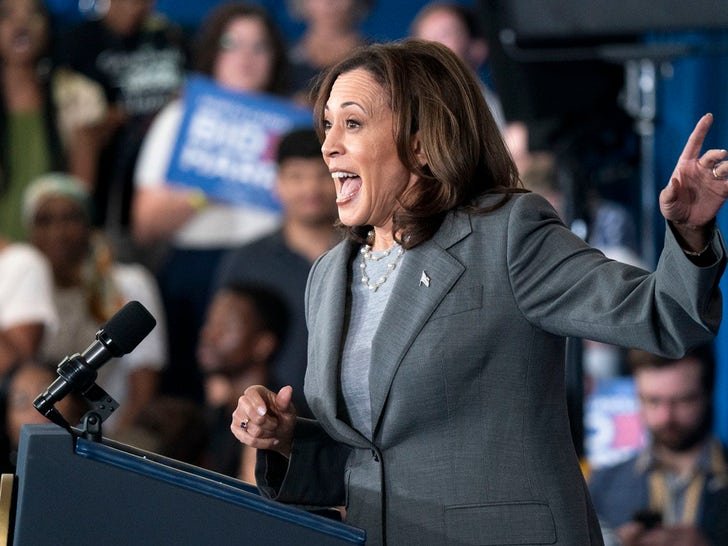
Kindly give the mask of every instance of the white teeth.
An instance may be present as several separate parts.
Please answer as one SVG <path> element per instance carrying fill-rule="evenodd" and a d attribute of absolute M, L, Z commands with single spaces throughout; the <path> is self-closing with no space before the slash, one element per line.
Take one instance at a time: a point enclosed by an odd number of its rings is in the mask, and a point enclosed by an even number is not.
<path fill-rule="evenodd" d="M 331 173 L 332 178 L 344 178 L 355 177 L 359 175 L 357 175 L 353 173 L 340 171 L 336 171 Z"/>

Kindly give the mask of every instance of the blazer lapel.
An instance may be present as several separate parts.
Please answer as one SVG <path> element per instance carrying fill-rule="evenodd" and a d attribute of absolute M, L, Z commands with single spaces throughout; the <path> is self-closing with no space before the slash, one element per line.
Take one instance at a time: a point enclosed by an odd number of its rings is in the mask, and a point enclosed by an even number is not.
<path fill-rule="evenodd" d="M 306 378 L 306 389 L 318 420 L 327 422 L 329 432 L 337 440 L 362 447 L 368 447 L 370 442 L 357 431 L 340 419 L 338 414 L 339 380 L 339 362 L 342 349 L 342 335 L 345 324 L 345 313 L 347 296 L 349 289 L 349 266 L 351 255 L 355 248 L 353 243 L 346 241 L 330 251 L 331 258 L 327 263 L 327 269 L 321 272 L 321 278 L 326 279 L 319 292 L 311 296 L 319 298 L 317 324 L 314 334 L 316 340 L 313 351 L 309 356 L 309 367 Z"/>
<path fill-rule="evenodd" d="M 432 313 L 465 270 L 465 266 L 445 250 L 472 232 L 468 215 L 449 214 L 433 239 L 407 251 L 373 343 L 370 379 L 372 429 L 375 436 L 392 381 L 399 365 L 411 345 L 426 323 Z"/>

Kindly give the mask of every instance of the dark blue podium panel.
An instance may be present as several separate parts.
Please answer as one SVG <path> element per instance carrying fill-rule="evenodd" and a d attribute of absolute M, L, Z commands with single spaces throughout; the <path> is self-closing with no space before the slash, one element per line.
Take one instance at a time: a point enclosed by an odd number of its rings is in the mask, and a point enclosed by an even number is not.
<path fill-rule="evenodd" d="M 254 545 L 259 546 L 276 545 L 317 546 L 365 544 L 365 534 L 362 530 L 261 497 L 252 486 L 222 475 L 111 442 L 96 443 L 82 439 L 74 440 L 69 433 L 54 425 L 27 425 L 22 429 L 16 474 L 18 485 L 13 542 L 15 546 L 96 545 L 112 546 L 147 545 Z"/>

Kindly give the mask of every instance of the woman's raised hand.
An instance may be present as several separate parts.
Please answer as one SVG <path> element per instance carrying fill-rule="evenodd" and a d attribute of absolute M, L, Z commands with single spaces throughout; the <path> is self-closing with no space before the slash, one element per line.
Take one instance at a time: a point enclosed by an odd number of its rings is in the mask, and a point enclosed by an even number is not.
<path fill-rule="evenodd" d="M 706 114 L 699 120 L 689 138 L 671 176 L 670 181 L 660 194 L 659 200 L 661 212 L 667 220 L 672 222 L 680 233 L 691 246 L 702 244 L 700 238 L 691 240 L 691 234 L 696 235 L 701 232 L 701 237 L 709 236 L 703 229 L 711 225 L 720 208 L 728 196 L 728 163 L 726 159 L 728 152 L 723 149 L 710 149 L 701 155 L 701 149 L 706 136 L 712 124 L 713 118 L 712 114 Z"/>

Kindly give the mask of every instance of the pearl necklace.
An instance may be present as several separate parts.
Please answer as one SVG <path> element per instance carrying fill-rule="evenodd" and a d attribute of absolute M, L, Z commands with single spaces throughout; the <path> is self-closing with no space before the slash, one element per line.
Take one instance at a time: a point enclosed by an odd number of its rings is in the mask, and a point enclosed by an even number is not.
<path fill-rule="evenodd" d="M 372 254 L 372 244 L 365 244 L 360 251 L 362 258 L 359 266 L 361 271 L 361 281 L 371 292 L 376 292 L 381 285 L 384 284 L 389 276 L 395 269 L 399 260 L 406 250 L 396 243 L 378 256 Z M 395 248 L 397 249 L 394 257 L 391 262 L 387 264 L 387 271 L 375 282 L 372 284 L 366 270 L 367 266 L 367 261 L 377 262 L 389 256 Z M 373 240 L 374 232 L 369 232 L 368 240 Z"/>

